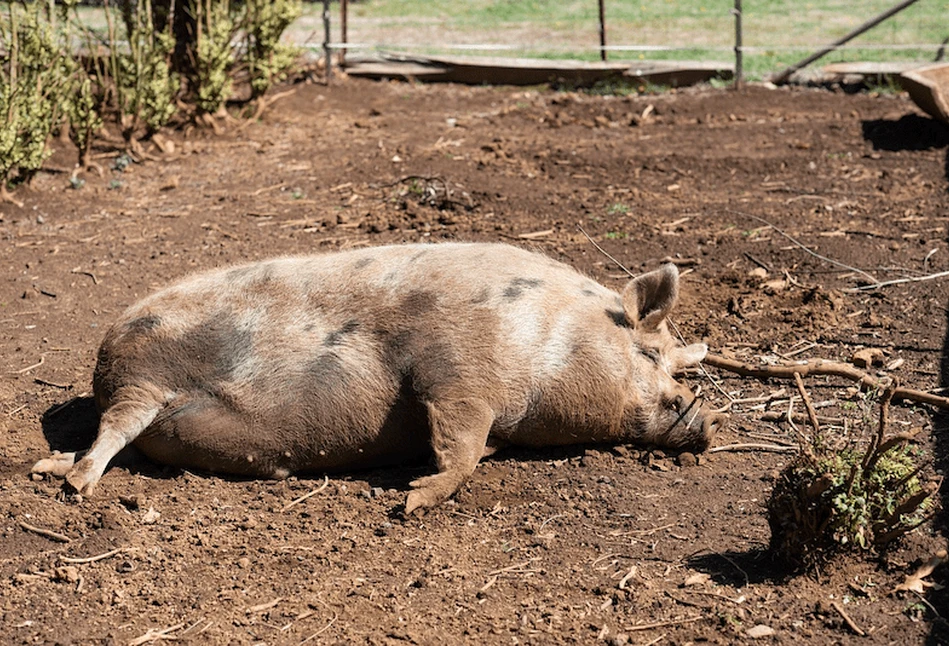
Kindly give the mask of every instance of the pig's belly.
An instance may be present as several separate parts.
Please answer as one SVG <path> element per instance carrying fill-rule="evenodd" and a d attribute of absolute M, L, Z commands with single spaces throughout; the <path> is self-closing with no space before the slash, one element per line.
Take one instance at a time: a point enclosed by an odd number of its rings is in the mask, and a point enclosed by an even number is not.
<path fill-rule="evenodd" d="M 295 473 L 347 470 L 417 462 L 430 454 L 430 441 L 425 408 L 419 403 L 400 396 L 363 401 L 355 408 L 350 401 L 323 398 L 308 402 L 300 400 L 279 406 L 236 407 L 224 396 L 202 391 L 177 395 L 134 443 L 151 460 L 161 464 L 233 475 L 282 478 Z"/>

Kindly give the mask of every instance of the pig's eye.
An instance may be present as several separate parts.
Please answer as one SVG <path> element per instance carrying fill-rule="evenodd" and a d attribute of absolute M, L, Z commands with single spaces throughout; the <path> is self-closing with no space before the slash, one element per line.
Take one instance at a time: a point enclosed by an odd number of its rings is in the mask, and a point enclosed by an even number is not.
<path fill-rule="evenodd" d="M 681 395 L 675 397 L 670 403 L 671 408 L 676 412 L 680 412 L 683 408 L 684 404 L 684 400 Z"/>
<path fill-rule="evenodd" d="M 650 348 L 640 350 L 642 354 L 649 359 L 654 363 L 658 365 L 660 357 L 658 351 Z"/>

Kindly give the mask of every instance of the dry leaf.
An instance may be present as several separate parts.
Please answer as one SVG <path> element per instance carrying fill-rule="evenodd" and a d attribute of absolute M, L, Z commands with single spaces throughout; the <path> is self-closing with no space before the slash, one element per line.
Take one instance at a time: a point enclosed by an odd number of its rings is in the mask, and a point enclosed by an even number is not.
<path fill-rule="evenodd" d="M 911 591 L 923 594 L 926 588 L 937 585 L 922 579 L 928 576 L 941 564 L 947 561 L 947 551 L 944 549 L 940 549 L 923 565 L 916 572 L 907 576 L 903 583 L 897 585 L 894 591 Z"/>

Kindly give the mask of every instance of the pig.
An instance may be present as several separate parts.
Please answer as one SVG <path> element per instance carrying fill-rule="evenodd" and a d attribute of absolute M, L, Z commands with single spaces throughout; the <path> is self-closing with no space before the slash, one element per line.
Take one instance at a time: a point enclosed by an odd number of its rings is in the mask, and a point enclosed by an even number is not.
<path fill-rule="evenodd" d="M 65 477 L 67 491 L 90 496 L 114 456 L 130 443 L 159 464 L 238 476 L 283 478 L 296 473 L 352 470 L 417 461 L 433 453 L 437 472 L 412 481 L 405 503 L 405 514 L 434 506 L 454 495 L 482 458 L 502 446 L 539 447 L 585 443 L 636 443 L 694 451 L 705 450 L 724 418 L 706 409 L 673 375 L 704 360 L 706 344 L 681 345 L 669 334 L 666 319 L 678 300 L 679 276 L 672 263 L 628 281 L 621 294 L 542 254 L 502 244 L 442 243 L 396 245 L 265 261 L 199 273 L 133 304 L 108 331 L 99 349 L 93 380 L 94 398 L 101 415 L 96 441 L 85 455 L 55 453 L 32 467 L 34 472 Z"/>

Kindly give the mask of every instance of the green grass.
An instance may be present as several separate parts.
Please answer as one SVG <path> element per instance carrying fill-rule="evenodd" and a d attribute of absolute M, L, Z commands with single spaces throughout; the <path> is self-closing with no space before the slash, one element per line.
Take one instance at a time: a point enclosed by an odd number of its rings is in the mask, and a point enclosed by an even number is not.
<path fill-rule="evenodd" d="M 485 55 L 599 60 L 597 3 L 592 0 L 471 0 L 462 3 L 445 0 L 367 0 L 350 4 L 349 41 L 383 49 L 428 54 Z M 636 1 L 606 0 L 607 41 L 609 46 L 667 47 L 658 51 L 609 51 L 610 60 L 646 60 L 667 59 L 733 62 L 734 25 L 732 0 L 642 0 Z M 871 17 L 893 6 L 894 0 L 795 2 L 788 0 L 744 0 L 744 70 L 749 79 L 761 78 L 781 69 L 842 36 Z M 816 64 L 840 61 L 932 61 L 939 43 L 949 36 L 949 3 L 945 0 L 922 0 L 851 42 L 849 47 L 829 55 Z M 321 7 L 310 3 L 301 22 L 307 30 L 318 22 Z M 338 8 L 333 7 L 334 38 L 338 38 Z M 475 45 L 496 45 L 506 49 L 479 51 Z"/>

